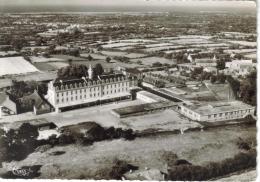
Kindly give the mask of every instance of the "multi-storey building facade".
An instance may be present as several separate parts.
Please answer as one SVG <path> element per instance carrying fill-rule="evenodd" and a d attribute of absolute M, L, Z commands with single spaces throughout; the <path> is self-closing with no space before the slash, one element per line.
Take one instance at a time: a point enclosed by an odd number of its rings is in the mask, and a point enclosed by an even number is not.
<path fill-rule="evenodd" d="M 57 111 L 59 111 L 72 106 L 86 105 L 91 105 L 100 104 L 104 102 L 116 101 L 126 99 L 130 99 L 131 97 L 130 89 L 137 84 L 137 80 L 133 77 L 127 77 L 122 74 L 118 74 L 104 75 L 101 76 L 97 79 L 91 79 L 92 75 L 89 74 L 89 78 L 84 77 L 80 79 L 60 80 L 57 79 L 54 81 L 49 82 L 48 87 L 48 92 L 45 97 L 55 109 Z"/>

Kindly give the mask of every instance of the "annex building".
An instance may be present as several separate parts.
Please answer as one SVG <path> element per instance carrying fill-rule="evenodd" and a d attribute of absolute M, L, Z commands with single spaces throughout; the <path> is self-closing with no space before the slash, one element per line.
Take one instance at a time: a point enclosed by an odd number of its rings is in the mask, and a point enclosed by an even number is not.
<path fill-rule="evenodd" d="M 68 110 L 73 107 L 76 107 L 97 105 L 108 102 L 113 102 L 122 100 L 127 99 L 131 99 L 131 95 L 130 91 L 132 87 L 134 87 L 137 83 L 137 79 L 134 77 L 128 77 L 121 74 L 116 74 L 102 75 L 97 78 L 99 79 L 92 79 L 91 72 L 89 78 L 83 77 L 80 79 L 73 79 L 61 80 L 57 79 L 48 83 L 48 91 L 45 97 L 49 102 L 53 106 L 57 112 L 65 110 Z"/>
<path fill-rule="evenodd" d="M 183 103 L 179 105 L 179 107 L 180 113 L 189 118 L 196 121 L 205 121 L 210 122 L 221 121 L 237 119 L 241 119 L 244 118 L 249 115 L 253 115 L 255 111 L 255 107 L 244 103 L 240 101 L 227 101 L 225 102 L 213 102 L 203 103 L 199 102 L 195 103 Z"/>

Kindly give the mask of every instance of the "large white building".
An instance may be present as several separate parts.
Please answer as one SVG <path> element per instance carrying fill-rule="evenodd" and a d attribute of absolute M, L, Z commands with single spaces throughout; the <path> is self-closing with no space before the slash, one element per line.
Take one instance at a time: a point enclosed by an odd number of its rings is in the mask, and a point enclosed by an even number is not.
<path fill-rule="evenodd" d="M 234 60 L 231 62 L 226 62 L 225 69 L 223 70 L 224 74 L 228 75 L 239 76 L 245 76 L 256 69 L 256 63 L 252 63 L 254 62 L 251 60 Z"/>
<path fill-rule="evenodd" d="M 255 107 L 244 103 L 239 101 L 226 101 L 224 102 L 219 102 L 199 103 L 201 102 L 195 103 L 183 103 L 179 105 L 180 109 L 180 113 L 193 120 L 198 121 L 204 121 L 208 122 L 223 121 L 228 120 L 239 119 L 244 118 L 249 115 L 253 115 L 255 111 Z"/>
<path fill-rule="evenodd" d="M 88 106 L 98 104 L 100 104 L 104 102 L 117 101 L 125 99 L 131 99 L 131 92 L 130 94 L 131 87 L 133 87 L 137 84 L 137 80 L 133 77 L 127 77 L 121 74 L 117 74 L 103 75 L 97 79 L 93 79 L 91 74 L 89 71 L 89 78 L 84 77 L 80 79 L 61 80 L 57 79 L 48 83 L 48 91 L 45 97 L 49 102 L 55 108 L 56 112 L 69 108 L 72 106 Z"/>

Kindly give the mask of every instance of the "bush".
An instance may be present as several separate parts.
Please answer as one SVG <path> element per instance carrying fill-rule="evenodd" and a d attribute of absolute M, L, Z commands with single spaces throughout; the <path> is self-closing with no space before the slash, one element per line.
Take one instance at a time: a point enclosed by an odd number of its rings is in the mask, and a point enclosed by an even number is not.
<path fill-rule="evenodd" d="M 172 181 L 181 180 L 179 181 L 186 180 L 190 181 L 197 180 L 195 181 L 204 180 L 208 180 L 217 177 L 229 174 L 230 173 L 241 170 L 256 166 L 256 152 L 255 150 L 251 150 L 247 153 L 240 153 L 236 155 L 232 158 L 226 159 L 221 162 L 218 163 L 212 162 L 205 166 L 196 166 L 188 164 L 173 166 L 168 172 L 168 180 L 174 180 Z"/>
<path fill-rule="evenodd" d="M 132 129 L 123 130 L 122 128 L 116 128 L 116 129 L 113 127 L 111 127 L 105 130 L 105 136 L 107 139 L 111 139 L 124 138 L 128 140 L 132 140 L 135 139 L 136 135 L 134 133 Z"/>
<path fill-rule="evenodd" d="M 122 160 L 115 159 L 113 162 L 112 166 L 110 167 L 105 168 L 101 169 L 98 170 L 95 175 L 95 179 L 99 180 L 103 179 L 108 180 L 121 180 L 124 174 L 129 171 L 132 170 L 137 170 L 138 168 L 138 167 L 127 163 L 126 161 L 122 161 Z"/>
<path fill-rule="evenodd" d="M 67 153 L 64 151 L 57 151 L 50 153 L 50 155 L 55 155 L 53 156 L 61 155 Z"/>
<path fill-rule="evenodd" d="M 47 145 L 43 145 L 36 148 L 35 151 L 36 152 L 44 153 L 45 152 L 51 148 L 52 148 L 52 145 L 46 144 Z"/>

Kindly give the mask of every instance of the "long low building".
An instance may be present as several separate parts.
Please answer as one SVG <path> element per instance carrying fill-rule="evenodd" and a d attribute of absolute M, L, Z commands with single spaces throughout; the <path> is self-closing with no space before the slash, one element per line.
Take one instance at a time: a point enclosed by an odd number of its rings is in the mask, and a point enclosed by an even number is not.
<path fill-rule="evenodd" d="M 193 120 L 198 121 L 205 121 L 210 122 L 221 121 L 237 119 L 241 119 L 244 118 L 249 115 L 253 115 L 255 111 L 255 107 L 244 103 L 239 101 L 231 101 L 221 102 L 217 101 L 219 102 L 213 102 L 203 103 L 199 102 L 195 103 L 183 103 L 179 105 L 179 109 L 180 113 Z"/>
<path fill-rule="evenodd" d="M 158 102 L 162 101 L 166 101 L 168 100 L 164 98 L 149 92 L 145 91 L 139 91 L 138 93 L 137 91 L 137 96 L 136 98 L 145 102 L 148 103 Z"/>
<path fill-rule="evenodd" d="M 150 113 L 158 111 L 160 111 L 171 108 L 176 107 L 177 109 L 177 103 L 171 102 L 167 101 L 169 102 L 161 102 L 149 103 L 137 105 L 129 106 L 122 108 L 114 109 L 112 110 L 112 114 L 116 115 L 118 117 L 123 118 L 132 116 L 136 116 Z"/>

